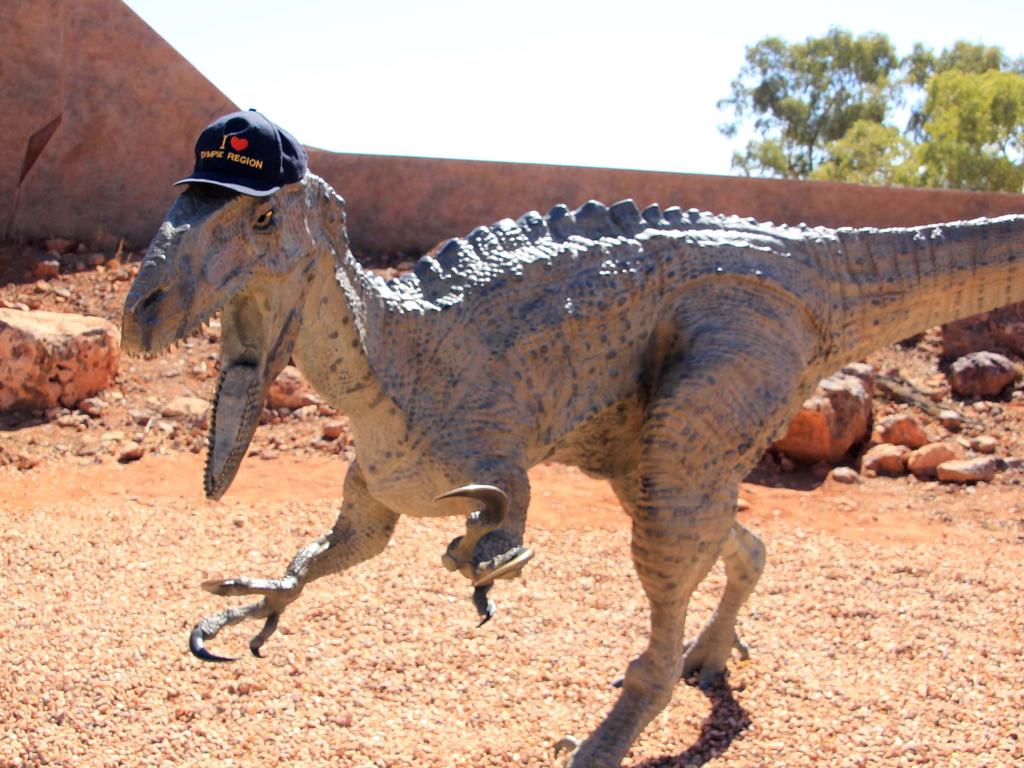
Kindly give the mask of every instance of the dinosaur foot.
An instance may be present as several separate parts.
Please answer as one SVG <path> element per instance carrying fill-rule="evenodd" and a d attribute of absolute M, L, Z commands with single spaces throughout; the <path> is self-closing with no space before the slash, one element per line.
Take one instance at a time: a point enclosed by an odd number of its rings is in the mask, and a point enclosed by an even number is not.
<path fill-rule="evenodd" d="M 696 682 L 697 686 L 705 691 L 711 688 L 724 675 L 727 662 L 733 649 L 737 650 L 741 660 L 748 660 L 750 655 L 749 647 L 733 630 L 731 640 L 717 640 L 712 632 L 702 632 L 695 641 L 688 644 L 684 656 L 682 676 L 684 680 Z"/>
<path fill-rule="evenodd" d="M 556 759 L 565 754 L 562 765 L 566 767 L 571 766 L 571 762 L 580 745 L 580 741 L 572 736 L 565 736 L 552 745 L 552 749 Z"/>
<path fill-rule="evenodd" d="M 224 662 L 238 660 L 235 658 L 216 655 L 205 648 L 205 642 L 215 637 L 224 627 L 249 619 L 265 619 L 264 627 L 249 641 L 250 652 L 255 656 L 261 657 L 260 649 L 277 628 L 281 614 L 286 606 L 299 596 L 302 586 L 293 576 L 275 580 L 242 578 L 204 581 L 201 586 L 204 590 L 222 596 L 233 596 L 255 594 L 263 596 L 260 601 L 246 606 L 230 608 L 201 620 L 190 633 L 189 648 L 193 655 L 205 661 Z"/>
<path fill-rule="evenodd" d="M 749 660 L 750 656 L 749 646 L 734 632 L 733 641 L 719 667 L 705 662 L 706 649 L 697 653 L 698 641 L 689 641 L 684 648 L 684 665 L 681 679 L 688 680 L 694 680 L 703 691 L 709 689 L 725 673 L 725 665 L 730 653 L 734 649 L 738 652 L 739 658 L 744 661 Z M 621 689 L 625 677 L 618 677 L 612 683 L 612 687 Z"/>
<path fill-rule="evenodd" d="M 496 580 L 514 578 L 520 575 L 522 569 L 535 553 L 530 549 L 519 545 L 485 562 L 458 564 L 447 552 L 443 559 L 444 565 L 451 571 L 457 570 L 471 580 L 474 587 L 472 601 L 481 620 L 476 627 L 482 627 L 496 614 L 496 604 L 487 596 Z"/>

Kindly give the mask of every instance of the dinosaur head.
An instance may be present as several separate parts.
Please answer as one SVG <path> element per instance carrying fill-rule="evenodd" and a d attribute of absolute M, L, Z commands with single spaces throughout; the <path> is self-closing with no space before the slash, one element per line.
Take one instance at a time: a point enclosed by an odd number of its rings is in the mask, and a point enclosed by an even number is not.
<path fill-rule="evenodd" d="M 213 406 L 205 480 L 206 495 L 217 499 L 227 490 L 252 439 L 270 383 L 288 362 L 299 329 L 302 306 L 313 277 L 317 250 L 313 234 L 321 229 L 312 220 L 322 194 L 310 173 L 301 181 L 284 186 L 269 196 L 254 197 L 206 184 L 192 184 L 175 202 L 149 247 L 124 305 L 121 345 L 130 353 L 158 354 L 199 328 L 223 308 L 219 381 Z"/>

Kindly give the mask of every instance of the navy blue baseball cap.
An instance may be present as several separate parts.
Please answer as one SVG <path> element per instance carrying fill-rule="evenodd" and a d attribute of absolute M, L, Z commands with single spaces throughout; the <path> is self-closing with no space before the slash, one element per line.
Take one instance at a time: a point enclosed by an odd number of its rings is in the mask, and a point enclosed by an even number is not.
<path fill-rule="evenodd" d="M 301 180 L 306 172 L 308 160 L 304 149 L 291 135 L 254 110 L 230 113 L 213 122 L 202 131 L 195 146 L 196 163 L 192 174 L 175 184 L 199 183 L 216 185 L 249 195 L 261 197 L 273 194 L 283 185 Z"/>

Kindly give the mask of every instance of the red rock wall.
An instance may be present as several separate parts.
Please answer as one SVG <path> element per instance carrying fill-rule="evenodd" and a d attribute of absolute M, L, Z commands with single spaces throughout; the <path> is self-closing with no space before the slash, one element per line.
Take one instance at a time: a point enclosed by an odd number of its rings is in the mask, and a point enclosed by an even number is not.
<path fill-rule="evenodd" d="M 109 243 L 124 235 L 134 246 L 147 243 L 176 194 L 171 183 L 191 171 L 193 142 L 201 129 L 219 115 L 238 108 L 119 0 L 23 0 L 6 5 L 0 34 L 0 239 L 57 236 Z M 591 198 L 609 202 L 632 196 L 641 206 L 651 202 L 745 215 L 778 222 L 838 225 L 906 225 L 1024 211 L 1024 195 L 873 188 L 836 184 L 568 167 L 351 155 L 311 150 L 311 166 L 348 199 L 353 250 L 368 255 L 421 252 L 440 240 L 530 209 L 544 210 L 561 201 L 575 207 Z M 287 116 L 274 115 L 288 128 Z"/>
<path fill-rule="evenodd" d="M 642 207 L 652 202 L 757 218 L 761 221 L 830 226 L 906 226 L 1024 211 L 1024 196 L 1016 194 L 885 188 L 830 183 L 573 167 L 336 154 L 311 149 L 310 167 L 329 181 L 349 203 L 349 229 L 356 252 L 384 253 L 424 251 L 446 237 L 465 234 L 474 227 L 535 209 L 543 213 L 560 202 L 574 208 L 593 198 L 608 204 L 630 196 Z"/>
<path fill-rule="evenodd" d="M 0 136 L 0 237 L 27 238 L 58 235 L 103 242 L 124 236 L 137 243 L 146 243 L 176 194 L 169 184 L 191 168 L 192 148 L 198 131 L 218 115 L 236 107 L 120 0 L 21 0 L 5 3 L 0 33 Z"/>

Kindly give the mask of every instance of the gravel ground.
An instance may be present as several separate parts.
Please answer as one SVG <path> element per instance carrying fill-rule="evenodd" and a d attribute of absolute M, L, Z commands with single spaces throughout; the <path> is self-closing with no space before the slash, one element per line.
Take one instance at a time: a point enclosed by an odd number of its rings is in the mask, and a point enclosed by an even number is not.
<path fill-rule="evenodd" d="M 198 590 L 200 580 L 222 575 L 276 576 L 297 548 L 333 521 L 336 490 L 300 482 L 303 463 L 251 462 L 223 503 L 202 502 L 194 476 L 186 489 L 132 488 L 146 472 L 156 478 L 165 458 L 152 457 L 150 469 L 113 465 L 91 468 L 96 486 L 66 472 L 3 470 L 3 526 L 0 541 L 0 766 L 547 766 L 555 765 L 548 746 L 564 734 L 584 735 L 597 724 L 616 696 L 609 684 L 645 643 L 646 605 L 629 563 L 627 526 L 604 487 L 554 467 L 535 477 L 536 512 L 528 537 L 539 553 L 525 578 L 496 590 L 498 616 L 478 630 L 465 583 L 439 566 L 439 557 L 459 520 L 403 521 L 387 553 L 349 573 L 313 584 L 285 615 L 262 660 L 246 656 L 235 664 L 209 665 L 187 655 L 190 625 L 225 602 Z M 913 498 L 899 483 L 879 479 L 860 487 L 802 492 L 748 486 L 751 509 L 743 514 L 769 545 L 769 566 L 740 627 L 754 652 L 750 662 L 732 661 L 728 682 L 707 695 L 681 682 L 671 706 L 639 738 L 625 766 L 1011 766 L 1024 764 L 1023 522 L 1011 488 L 985 490 L 986 499 L 942 492 Z M 723 581 L 719 567 L 694 598 L 689 633 L 709 614 Z M 255 625 L 227 629 L 208 645 L 220 653 L 241 653 Z M 596 525 L 582 529 L 559 509 L 591 507 Z M 245 491 L 257 474 L 278 492 Z M 973 501 L 992 512 L 972 514 Z"/>

